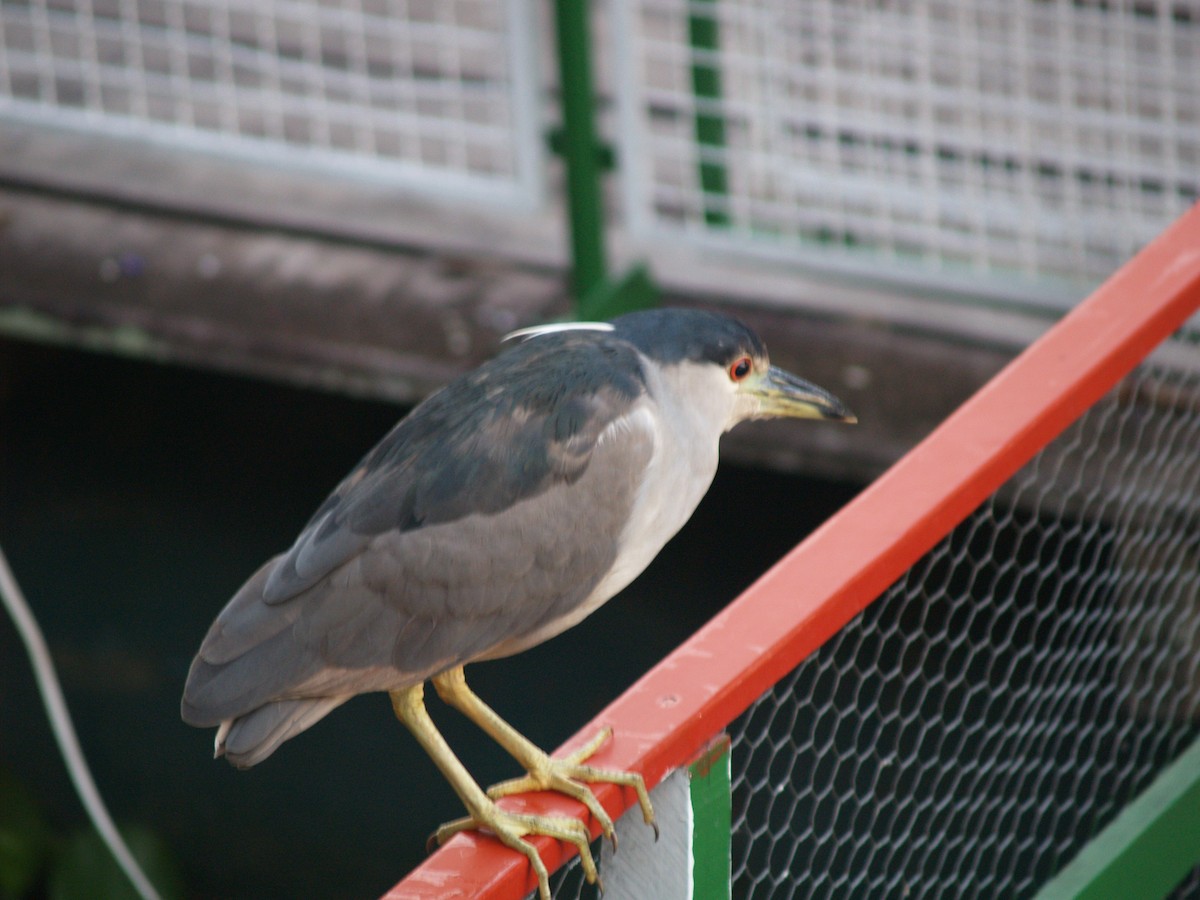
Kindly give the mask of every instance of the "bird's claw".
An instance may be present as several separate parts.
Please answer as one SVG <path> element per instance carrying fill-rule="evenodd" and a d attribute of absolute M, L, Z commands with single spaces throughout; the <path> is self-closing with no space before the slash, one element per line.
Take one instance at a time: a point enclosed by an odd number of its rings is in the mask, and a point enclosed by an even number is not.
<path fill-rule="evenodd" d="M 598 873 L 590 846 L 590 834 L 586 826 L 577 819 L 510 813 L 492 804 L 474 815 L 444 824 L 427 841 L 427 851 L 435 844 L 440 845 L 462 830 L 485 829 L 495 835 L 501 842 L 524 855 L 529 861 L 537 879 L 539 900 L 551 900 L 548 872 L 535 847 L 524 838 L 528 835 L 543 835 L 572 844 L 578 850 L 585 877 L 589 883 L 596 884 L 599 891 L 603 895 L 603 884 Z"/>
<path fill-rule="evenodd" d="M 524 776 L 494 785 L 487 790 L 487 795 L 493 800 L 512 795 L 532 791 L 551 790 L 565 795 L 582 803 L 600 826 L 602 834 L 610 841 L 613 851 L 617 850 L 617 835 L 611 818 L 588 787 L 588 783 L 611 783 L 634 789 L 646 823 L 654 829 L 656 842 L 660 833 L 642 776 L 636 773 L 592 767 L 584 764 L 612 736 L 612 728 L 605 726 L 581 748 L 561 758 L 545 757 Z"/>
<path fill-rule="evenodd" d="M 645 822 L 653 828 L 657 841 L 659 831 L 643 778 L 639 774 L 590 766 L 585 763 L 613 734 L 607 726 L 579 749 L 561 758 L 553 758 L 525 742 L 521 758 L 528 774 L 492 786 L 480 801 L 469 805 L 471 815 L 441 826 L 428 841 L 427 848 L 443 843 L 462 830 L 484 829 L 493 833 L 501 842 L 523 854 L 529 861 L 537 878 L 540 900 L 550 900 L 547 871 L 534 846 L 524 838 L 531 834 L 539 834 L 572 844 L 578 851 L 586 879 L 604 892 L 590 847 L 590 830 L 582 821 L 571 818 L 514 814 L 500 809 L 494 801 L 504 797 L 534 791 L 555 791 L 584 804 L 616 851 L 617 837 L 612 819 L 587 785 L 606 782 L 635 789 Z"/>

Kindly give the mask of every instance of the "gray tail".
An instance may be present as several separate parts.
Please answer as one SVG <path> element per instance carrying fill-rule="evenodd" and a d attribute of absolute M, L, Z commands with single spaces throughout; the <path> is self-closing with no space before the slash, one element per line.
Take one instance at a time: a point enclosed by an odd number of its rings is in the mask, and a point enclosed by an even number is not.
<path fill-rule="evenodd" d="M 353 695 L 323 698 L 287 700 L 271 702 L 236 718 L 222 721 L 218 729 L 215 745 L 215 756 L 225 756 L 236 768 L 248 768 L 266 759 L 282 743 L 307 729 Z"/>

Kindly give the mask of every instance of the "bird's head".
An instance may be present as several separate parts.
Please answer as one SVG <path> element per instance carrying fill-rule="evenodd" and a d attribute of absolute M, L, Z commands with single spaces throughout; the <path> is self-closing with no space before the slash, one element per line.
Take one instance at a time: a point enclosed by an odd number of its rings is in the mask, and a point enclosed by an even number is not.
<path fill-rule="evenodd" d="M 745 420 L 786 417 L 856 422 L 856 417 L 837 397 L 820 387 L 770 364 L 764 342 L 752 331 L 736 319 L 698 310 L 664 309 L 629 314 L 613 320 L 614 334 L 631 342 L 656 365 L 681 404 L 719 423 L 722 432 Z"/>

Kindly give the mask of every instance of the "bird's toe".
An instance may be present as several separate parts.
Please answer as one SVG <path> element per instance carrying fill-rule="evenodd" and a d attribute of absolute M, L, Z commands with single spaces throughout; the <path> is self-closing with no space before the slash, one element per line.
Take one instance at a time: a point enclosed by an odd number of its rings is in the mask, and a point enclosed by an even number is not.
<path fill-rule="evenodd" d="M 529 861 L 537 879 L 540 900 L 551 900 L 547 870 L 536 849 L 526 838 L 530 835 L 541 835 L 572 844 L 578 852 L 587 882 L 598 885 L 602 894 L 603 890 L 590 845 L 590 834 L 588 829 L 579 819 L 511 813 L 492 803 L 479 809 L 474 815 L 443 824 L 431 837 L 427 843 L 427 850 L 444 843 L 456 833 L 466 830 L 481 830 L 489 832 L 507 846 L 523 854 Z"/>

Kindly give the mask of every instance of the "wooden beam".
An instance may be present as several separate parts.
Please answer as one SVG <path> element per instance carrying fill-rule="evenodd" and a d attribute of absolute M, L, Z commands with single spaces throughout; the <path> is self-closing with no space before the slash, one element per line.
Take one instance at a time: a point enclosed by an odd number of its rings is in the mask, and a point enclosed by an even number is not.
<path fill-rule="evenodd" d="M 564 272 L 482 256 L 458 257 L 431 248 L 373 245 L 127 206 L 85 202 L 37 191 L 0 189 L 0 330 L 14 336 L 233 372 L 410 404 L 496 352 L 501 336 L 513 328 L 570 315 L 571 300 Z M 732 459 L 777 468 L 866 482 L 894 462 L 1011 358 L 1014 350 L 891 325 L 882 319 L 818 316 L 778 305 L 756 304 L 745 298 L 675 291 L 662 298 L 669 305 L 704 305 L 738 315 L 768 338 L 774 361 L 836 392 L 858 413 L 861 424 L 852 429 L 818 423 L 806 428 L 769 428 L 731 434 L 723 452 Z"/>

